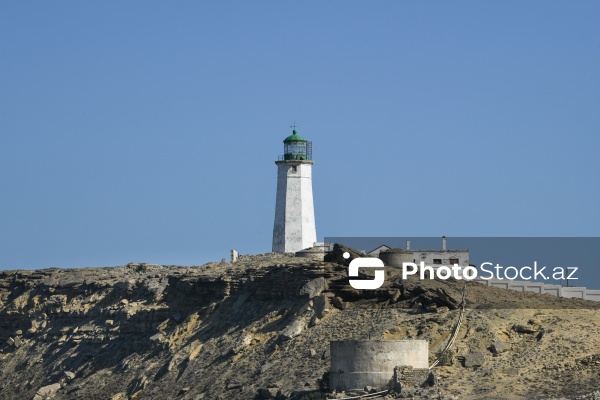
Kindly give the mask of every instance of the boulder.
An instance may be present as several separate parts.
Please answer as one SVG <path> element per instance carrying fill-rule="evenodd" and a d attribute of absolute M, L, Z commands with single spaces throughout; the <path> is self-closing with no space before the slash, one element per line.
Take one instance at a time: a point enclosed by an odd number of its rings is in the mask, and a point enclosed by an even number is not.
<path fill-rule="evenodd" d="M 512 326 L 512 330 L 518 333 L 532 334 L 537 332 L 537 329 L 535 329 L 532 327 L 522 325 L 518 325 L 516 324 Z"/>
<path fill-rule="evenodd" d="M 471 353 L 466 356 L 465 355 L 464 366 L 468 368 L 475 367 L 480 367 L 484 365 L 485 361 L 484 353 L 476 352 L 475 353 Z"/>
<path fill-rule="evenodd" d="M 497 355 L 510 350 L 511 348 L 511 344 L 500 341 L 497 341 L 492 343 L 491 348 L 492 352 L 496 355 Z"/>
<path fill-rule="evenodd" d="M 322 319 L 329 311 L 329 302 L 328 298 L 322 295 L 319 296 L 314 298 L 313 301 L 313 305 L 315 316 L 320 319 Z"/>
<path fill-rule="evenodd" d="M 49 399 L 53 397 L 61 388 L 61 387 L 60 383 L 53 383 L 55 384 L 48 385 L 41 388 L 37 391 L 35 396 L 34 396 L 33 400 L 38 400 Z"/>
<path fill-rule="evenodd" d="M 304 321 L 300 319 L 296 319 L 298 320 L 295 320 L 283 331 L 281 335 L 284 340 L 288 340 L 293 338 L 301 334 L 304 328 Z"/>
<path fill-rule="evenodd" d="M 333 262 L 342 265 L 348 266 L 351 261 L 356 258 L 365 257 L 365 254 L 349 247 L 335 243 L 333 249 L 333 250 L 327 253 L 324 258 L 324 261 L 329 262 Z M 350 257 L 346 259 L 343 256 L 347 251 L 350 255 Z"/>
<path fill-rule="evenodd" d="M 345 309 L 344 308 L 344 303 L 342 298 L 338 296 L 335 296 L 331 301 L 332 305 L 341 310 Z"/>
<path fill-rule="evenodd" d="M 327 285 L 325 280 L 323 277 L 319 277 L 312 280 L 306 283 L 300 290 L 299 295 L 308 295 L 309 299 L 313 298 L 320 295 L 323 291 L 327 289 Z"/>
<path fill-rule="evenodd" d="M 444 305 L 452 309 L 456 309 L 460 306 L 462 299 L 462 294 L 458 293 L 453 294 L 446 290 L 441 288 L 437 288 L 434 292 L 436 299 Z"/>

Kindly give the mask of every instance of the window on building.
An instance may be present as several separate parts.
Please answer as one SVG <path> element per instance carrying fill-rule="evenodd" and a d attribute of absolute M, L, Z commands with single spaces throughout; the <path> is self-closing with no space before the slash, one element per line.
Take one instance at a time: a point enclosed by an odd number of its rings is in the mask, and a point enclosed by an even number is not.
<path fill-rule="evenodd" d="M 454 264 L 459 264 L 459 259 L 457 258 L 450 258 L 449 262 L 452 266 Z"/>
<path fill-rule="evenodd" d="M 437 264 L 441 265 L 442 264 L 442 260 L 440 259 L 433 259 L 433 264 Z"/>

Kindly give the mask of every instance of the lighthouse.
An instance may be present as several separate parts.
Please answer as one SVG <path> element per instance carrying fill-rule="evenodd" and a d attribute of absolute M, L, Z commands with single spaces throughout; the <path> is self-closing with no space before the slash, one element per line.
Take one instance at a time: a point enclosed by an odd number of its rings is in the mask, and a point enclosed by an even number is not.
<path fill-rule="evenodd" d="M 277 167 L 277 189 L 272 251 L 278 253 L 295 252 L 312 246 L 316 241 L 316 233 L 312 187 L 312 142 L 308 141 L 298 134 L 294 129 L 292 134 L 284 139 L 284 152 L 275 163 Z"/>

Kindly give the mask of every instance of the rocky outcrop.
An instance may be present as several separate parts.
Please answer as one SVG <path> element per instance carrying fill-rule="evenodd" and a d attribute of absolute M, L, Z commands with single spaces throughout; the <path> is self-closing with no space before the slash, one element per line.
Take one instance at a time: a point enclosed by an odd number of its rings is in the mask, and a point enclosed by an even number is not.
<path fill-rule="evenodd" d="M 0 272 L 0 398 L 53 399 L 91 398 L 136 399 L 180 398 L 185 399 L 254 399 L 257 395 L 283 399 L 313 394 L 326 387 L 330 340 L 373 338 L 390 339 L 417 338 L 429 341 L 432 354 L 444 345 L 456 321 L 462 286 L 460 282 L 400 280 L 393 270 L 387 272 L 385 285 L 376 290 L 359 291 L 349 286 L 345 266 L 336 262 L 341 251 L 350 250 L 355 257 L 361 254 L 338 245 L 329 263 L 272 254 L 241 257 L 236 263 L 210 263 L 200 267 L 175 267 L 133 262 L 123 267 Z M 477 398 L 482 394 L 467 386 L 475 380 L 485 381 L 491 376 L 511 382 L 513 393 L 538 395 L 523 377 L 547 383 L 548 395 L 562 395 L 573 389 L 567 377 L 577 372 L 581 390 L 591 388 L 599 367 L 595 351 L 600 345 L 593 323 L 597 310 L 547 310 L 536 316 L 535 311 L 501 310 L 511 301 L 520 302 L 529 299 L 537 305 L 549 300 L 525 294 L 512 293 L 472 284 L 467 292 L 468 312 L 453 350 L 474 368 L 466 369 L 458 363 L 441 368 L 440 394 Z M 511 347 L 498 358 L 488 352 L 502 342 Z M 575 338 L 571 328 L 574 323 L 589 324 L 576 330 L 581 337 Z M 484 394 L 503 397 L 500 388 Z M 551 369 L 560 363 L 556 354 L 563 354 L 559 369 Z M 579 361 L 568 364 L 566 354 Z"/>

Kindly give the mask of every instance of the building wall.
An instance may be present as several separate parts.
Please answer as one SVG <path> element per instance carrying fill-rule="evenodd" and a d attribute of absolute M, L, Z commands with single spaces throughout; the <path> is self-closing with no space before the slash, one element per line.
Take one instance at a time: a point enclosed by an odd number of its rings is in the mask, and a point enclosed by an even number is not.
<path fill-rule="evenodd" d="M 310 247 L 316 242 L 316 233 L 312 187 L 312 161 L 276 161 L 278 168 L 276 207 L 273 234 L 273 253 L 294 252 Z"/>
<path fill-rule="evenodd" d="M 469 266 L 469 251 L 467 250 L 411 250 L 413 254 L 413 259 L 418 263 L 422 261 L 427 265 L 435 266 L 434 260 L 441 260 L 441 265 L 445 265 L 449 266 L 453 264 L 449 261 L 452 259 L 459 259 L 458 265 L 463 266 Z"/>
<path fill-rule="evenodd" d="M 302 230 L 301 249 L 312 247 L 317 240 L 316 229 L 312 183 L 312 163 L 310 164 L 303 164 L 300 166 L 302 173 L 300 181 L 301 185 L 302 218 Z"/>
<path fill-rule="evenodd" d="M 533 292 L 540 294 L 550 294 L 558 297 L 573 298 L 577 298 L 585 300 L 600 301 L 600 290 L 593 290 L 582 287 L 564 287 L 560 285 L 548 284 L 542 282 L 530 281 L 523 281 L 504 279 L 493 279 L 485 280 L 477 277 L 473 282 L 481 283 L 490 286 L 510 290 Z"/>
<path fill-rule="evenodd" d="M 395 252 L 393 251 L 381 251 L 379 257 L 387 265 L 398 267 L 402 267 L 402 262 L 413 262 L 417 264 L 424 261 L 425 265 L 434 267 L 437 265 L 443 265 L 450 266 L 454 264 L 449 261 L 453 259 L 458 259 L 458 266 L 469 266 L 469 250 L 412 250 L 410 251 Z M 434 260 L 440 260 L 440 264 L 434 263 Z"/>

